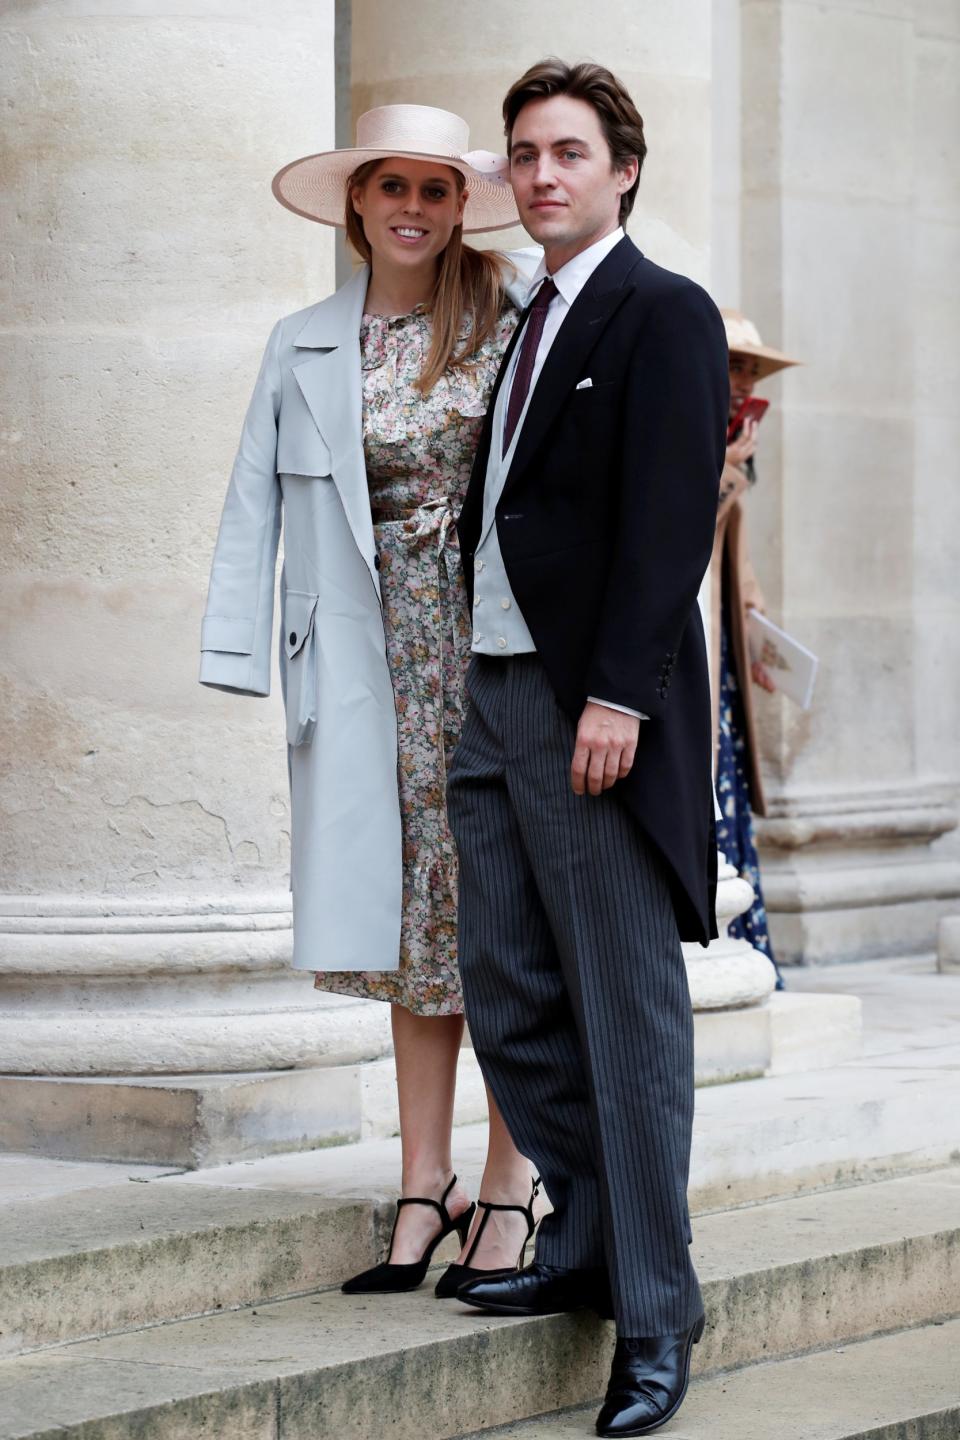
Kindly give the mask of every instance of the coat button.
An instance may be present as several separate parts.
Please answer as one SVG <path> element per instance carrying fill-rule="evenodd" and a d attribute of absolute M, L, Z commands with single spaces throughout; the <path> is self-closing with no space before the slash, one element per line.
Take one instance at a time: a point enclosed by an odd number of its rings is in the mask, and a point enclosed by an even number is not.
<path fill-rule="evenodd" d="M 660 687 L 659 694 L 660 698 L 664 700 L 667 698 L 667 690 L 666 686 Z"/>
<path fill-rule="evenodd" d="M 294 646 L 297 642 L 297 634 L 295 631 L 291 631 L 289 635 L 289 644 Z"/>

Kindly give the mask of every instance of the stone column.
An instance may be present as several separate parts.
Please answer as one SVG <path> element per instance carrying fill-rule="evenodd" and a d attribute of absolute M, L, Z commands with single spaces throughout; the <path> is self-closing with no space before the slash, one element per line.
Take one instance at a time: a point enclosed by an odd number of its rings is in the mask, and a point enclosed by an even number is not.
<path fill-rule="evenodd" d="M 278 696 L 259 704 L 197 686 L 199 624 L 217 521 L 244 410 L 273 320 L 333 288 L 332 235 L 283 212 L 270 195 L 270 176 L 286 159 L 333 143 L 333 2 L 296 0 L 270 12 L 255 3 L 141 4 L 68 7 L 30 0 L 7 10 L 1 26 L 9 135 L 3 451 L 0 721 L 8 763 L 0 781 L 0 863 L 7 893 L 0 901 L 0 1072 L 67 1076 L 262 1071 L 349 1061 L 381 1053 L 387 1043 L 385 1008 L 323 1003 L 306 976 L 289 971 L 288 796 Z"/>
<path fill-rule="evenodd" d="M 630 235 L 652 259 L 707 283 L 709 279 L 711 22 L 711 0 L 690 0 L 680 7 L 659 2 L 638 7 L 607 3 L 586 10 L 573 0 L 536 0 L 520 7 L 510 0 L 492 0 L 480 6 L 455 6 L 436 0 L 416 0 L 415 4 L 386 6 L 375 0 L 353 0 L 352 19 L 354 116 L 375 105 L 403 101 L 433 104 L 456 111 L 469 121 L 473 147 L 503 150 L 501 103 L 507 88 L 530 64 L 548 55 L 595 60 L 613 68 L 630 88 L 644 117 L 649 143 L 637 207 L 630 223 Z M 497 247 L 530 243 L 521 229 L 489 237 Z"/>
<path fill-rule="evenodd" d="M 766 387 L 776 403 L 763 428 L 757 491 L 752 498 L 752 552 L 774 617 L 818 653 L 822 663 L 813 710 L 805 715 L 783 701 L 765 705 L 767 755 L 771 758 L 770 817 L 761 829 L 766 899 L 781 960 L 808 961 L 932 950 L 938 918 L 960 894 L 956 837 L 960 718 L 957 570 L 960 559 L 956 294 L 958 197 L 951 144 L 957 115 L 957 18 L 925 0 L 854 8 L 839 0 L 811 6 L 799 0 L 742 0 L 740 66 L 743 101 L 741 235 L 742 302 L 766 339 L 807 363 Z"/>

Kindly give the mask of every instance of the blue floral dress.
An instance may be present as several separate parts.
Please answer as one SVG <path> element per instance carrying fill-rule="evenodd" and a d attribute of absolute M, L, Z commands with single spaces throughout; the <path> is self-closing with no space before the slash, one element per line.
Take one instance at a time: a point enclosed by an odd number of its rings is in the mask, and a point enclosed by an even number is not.
<path fill-rule="evenodd" d="M 462 1014 L 463 1004 L 457 960 L 457 860 L 445 806 L 446 774 L 463 723 L 465 676 L 471 653 L 472 634 L 454 521 L 462 504 L 490 395 L 502 357 L 519 317 L 516 309 L 506 301 L 496 330 L 466 369 L 448 369 L 426 397 L 415 387 L 431 341 L 431 320 L 422 305 L 405 317 L 364 316 L 360 327 L 364 451 L 377 547 L 387 656 L 392 676 L 398 720 L 398 776 L 403 852 L 403 891 L 399 970 L 392 972 L 320 972 L 315 988 L 398 1003 L 418 1015 Z"/>
<path fill-rule="evenodd" d="M 777 989 L 785 988 L 772 949 L 762 889 L 752 818 L 746 754 L 746 728 L 739 685 L 732 657 L 732 647 L 727 620 L 728 607 L 725 596 L 721 609 L 721 637 L 717 795 L 723 818 L 717 821 L 717 843 L 727 860 L 753 887 L 755 898 L 750 910 L 729 924 L 730 936 L 744 939 L 769 958 L 777 973 Z"/>

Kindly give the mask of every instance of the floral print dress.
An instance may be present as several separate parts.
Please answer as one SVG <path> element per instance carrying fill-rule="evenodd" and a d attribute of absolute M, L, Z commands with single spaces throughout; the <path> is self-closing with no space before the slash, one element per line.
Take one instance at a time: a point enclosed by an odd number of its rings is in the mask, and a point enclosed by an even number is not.
<path fill-rule="evenodd" d="M 363 442 L 378 556 L 387 657 L 392 676 L 398 720 L 398 778 L 403 850 L 403 889 L 399 970 L 389 972 L 320 972 L 315 979 L 317 989 L 399 1003 L 417 1015 L 456 1015 L 464 1010 L 456 954 L 457 861 L 445 806 L 446 773 L 464 721 L 464 684 L 472 637 L 454 521 L 461 507 L 494 381 L 519 313 L 507 301 L 496 330 L 467 370 L 447 370 L 425 398 L 415 387 L 431 342 L 430 318 L 422 305 L 406 316 L 364 315 L 360 331 L 363 401 Z"/>

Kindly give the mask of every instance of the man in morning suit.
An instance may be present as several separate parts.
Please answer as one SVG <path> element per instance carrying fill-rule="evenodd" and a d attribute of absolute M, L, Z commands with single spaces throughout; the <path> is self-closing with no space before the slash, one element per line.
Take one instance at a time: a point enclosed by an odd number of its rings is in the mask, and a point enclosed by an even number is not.
<path fill-rule="evenodd" d="M 590 1306 L 617 1319 L 618 1344 L 598 1432 L 606 1436 L 647 1435 L 677 1411 L 687 1388 L 691 1348 L 703 1329 L 703 1305 L 690 1254 L 686 1197 L 693 1110 L 692 1014 L 679 940 L 707 941 L 716 934 L 710 698 L 697 592 L 711 555 L 728 404 L 727 351 L 720 313 L 696 283 L 650 263 L 624 234 L 645 152 L 642 119 L 618 79 L 600 66 L 547 60 L 516 81 L 503 105 L 513 184 L 523 224 L 545 251 L 524 315 L 502 365 L 458 526 L 474 626 L 468 715 L 449 778 L 448 807 L 460 855 L 460 960 L 468 1019 L 480 1064 L 518 1145 L 540 1170 L 555 1208 L 539 1228 L 535 1261 L 523 1270 L 469 1280 L 458 1292 L 463 1302 L 501 1314 L 546 1313 Z"/>

